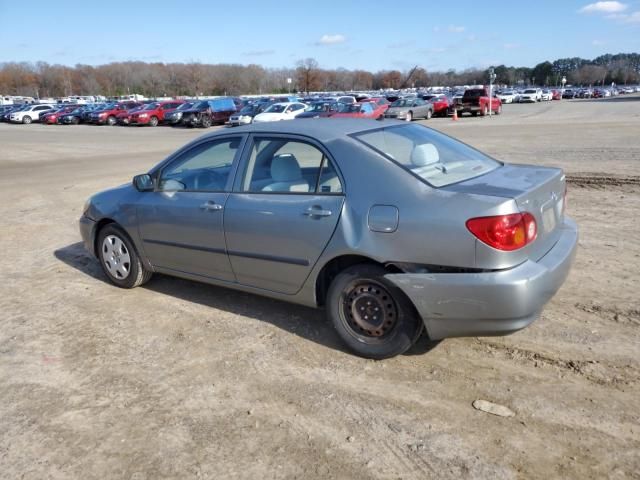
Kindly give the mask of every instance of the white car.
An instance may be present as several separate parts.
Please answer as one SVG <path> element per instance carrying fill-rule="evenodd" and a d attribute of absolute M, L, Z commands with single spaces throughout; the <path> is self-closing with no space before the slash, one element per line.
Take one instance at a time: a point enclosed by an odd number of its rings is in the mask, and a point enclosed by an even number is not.
<path fill-rule="evenodd" d="M 516 99 L 516 94 L 514 91 L 510 90 L 505 90 L 497 94 L 497 96 L 500 99 L 502 103 L 512 103 L 517 100 Z"/>
<path fill-rule="evenodd" d="M 535 89 L 525 89 L 522 94 L 520 94 L 519 98 L 519 102 L 523 103 L 524 102 L 537 102 L 541 100 L 542 93 L 540 89 Z"/>
<path fill-rule="evenodd" d="M 13 123 L 18 123 L 29 124 L 40 119 L 40 115 L 48 112 L 55 108 L 51 105 L 43 105 L 37 104 L 27 106 L 21 110 L 14 112 L 10 114 L 9 121 Z"/>
<path fill-rule="evenodd" d="M 549 90 L 546 89 L 541 92 L 541 101 L 551 101 L 553 98 L 553 93 Z"/>
<path fill-rule="evenodd" d="M 282 103 L 276 103 L 267 108 L 264 112 L 257 115 L 253 118 L 253 123 L 287 120 L 292 119 L 304 112 L 307 107 L 305 104 L 297 102 L 284 102 Z"/>

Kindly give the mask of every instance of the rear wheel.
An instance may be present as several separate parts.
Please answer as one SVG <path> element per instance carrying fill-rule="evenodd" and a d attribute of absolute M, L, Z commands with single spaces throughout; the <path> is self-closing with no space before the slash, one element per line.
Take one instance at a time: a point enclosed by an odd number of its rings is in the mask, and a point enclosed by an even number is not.
<path fill-rule="evenodd" d="M 332 282 L 328 292 L 326 305 L 327 315 L 341 338 L 352 351 L 363 357 L 375 359 L 384 359 L 404 353 L 416 342 L 423 330 L 423 322 L 416 313 L 413 306 L 400 289 L 384 278 L 387 270 L 377 265 L 360 264 L 350 267 L 341 272 Z"/>
<path fill-rule="evenodd" d="M 409 111 L 406 116 L 405 120 L 408 122 L 411 122 L 413 119 L 413 113 L 410 111 Z"/>
<path fill-rule="evenodd" d="M 156 116 L 152 116 L 149 121 L 149 125 L 152 127 L 156 127 L 158 124 L 158 119 Z"/>
<path fill-rule="evenodd" d="M 105 273 L 111 282 L 115 285 L 122 288 L 134 288 L 147 282 L 152 277 L 152 272 L 146 269 L 142 263 L 129 236 L 120 228 L 113 224 L 109 224 L 99 231 L 97 242 L 98 254 L 102 268 Z"/>
<path fill-rule="evenodd" d="M 485 106 L 487 105 L 483 106 L 481 112 L 481 116 L 486 116 L 488 112 L 487 106 Z"/>
<path fill-rule="evenodd" d="M 502 110 L 502 105 L 499 105 L 495 113 L 497 115 L 501 114 Z"/>
<path fill-rule="evenodd" d="M 22 120 L 22 123 L 25 124 L 31 124 L 32 122 L 32 118 L 29 116 L 24 116 Z"/>

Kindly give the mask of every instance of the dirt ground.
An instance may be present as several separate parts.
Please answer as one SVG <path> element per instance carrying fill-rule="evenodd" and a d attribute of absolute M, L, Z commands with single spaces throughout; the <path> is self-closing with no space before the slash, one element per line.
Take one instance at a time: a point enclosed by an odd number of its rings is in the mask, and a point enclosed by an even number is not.
<path fill-rule="evenodd" d="M 203 131 L 168 128 L 74 127 L 0 124 L 0 418 L 0 479 L 159 479 L 166 478 L 257 479 L 594 478 L 640 478 L 640 222 L 640 95 L 593 101 L 567 101 L 527 105 L 506 105 L 502 116 L 490 118 L 434 119 L 426 123 L 506 161 L 563 166 L 569 178 L 568 212 L 582 229 L 579 250 L 571 276 L 534 325 L 509 337 L 452 339 L 433 345 L 423 338 L 409 354 L 381 362 L 364 360 L 347 353 L 320 311 L 159 275 L 144 287 L 125 292 L 108 284 L 97 262 L 81 249 L 77 223 L 85 199 L 96 191 L 127 182 Z M 515 416 L 504 419 L 472 408 L 476 399 L 489 400 L 514 410 Z"/>

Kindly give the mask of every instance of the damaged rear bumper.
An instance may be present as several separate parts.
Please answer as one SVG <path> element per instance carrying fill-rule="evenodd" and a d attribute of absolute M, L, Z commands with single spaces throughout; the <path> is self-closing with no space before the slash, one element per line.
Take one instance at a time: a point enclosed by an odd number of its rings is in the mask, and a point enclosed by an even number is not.
<path fill-rule="evenodd" d="M 405 293 L 413 303 L 425 324 L 429 337 L 434 340 L 452 337 L 505 335 L 523 329 L 538 318 L 543 307 L 556 293 L 567 277 L 577 249 L 578 231 L 576 223 L 566 217 L 558 243 L 538 262 L 530 261 L 508 270 L 478 273 L 412 273 L 390 274 L 385 276 Z"/>

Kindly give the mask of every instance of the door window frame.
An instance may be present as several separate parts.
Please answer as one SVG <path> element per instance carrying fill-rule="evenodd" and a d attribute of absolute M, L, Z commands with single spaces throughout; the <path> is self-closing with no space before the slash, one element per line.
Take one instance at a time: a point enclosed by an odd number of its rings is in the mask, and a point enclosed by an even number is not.
<path fill-rule="evenodd" d="M 346 186 L 343 175 L 337 163 L 326 147 L 315 139 L 307 136 L 291 134 L 265 132 L 263 133 L 251 133 L 246 140 L 241 157 L 235 170 L 235 178 L 231 192 L 235 194 L 256 195 L 295 195 L 318 196 L 346 196 Z M 283 140 L 294 141 L 307 144 L 316 148 L 322 153 L 324 157 L 333 167 L 337 175 L 342 187 L 342 192 L 326 192 L 316 191 L 319 185 L 318 181 L 322 172 L 322 168 L 324 164 L 320 165 L 314 191 L 305 192 L 279 191 L 261 191 L 255 192 L 243 190 L 243 184 L 248 171 L 249 161 L 255 145 L 255 138 L 266 138 L 276 140 Z"/>
<path fill-rule="evenodd" d="M 235 179 L 240 161 L 243 157 L 244 151 L 247 141 L 247 134 L 229 134 L 219 136 L 206 138 L 193 144 L 189 144 L 175 152 L 158 166 L 150 172 L 154 185 L 153 193 L 164 193 L 168 192 L 175 193 L 183 192 L 196 193 L 231 193 L 232 189 L 235 184 Z M 207 143 L 215 143 L 236 138 L 240 138 L 240 143 L 233 159 L 230 172 L 223 190 L 193 190 L 189 189 L 169 191 L 160 189 L 159 186 L 162 175 L 165 170 L 181 160 L 183 156 Z"/>

